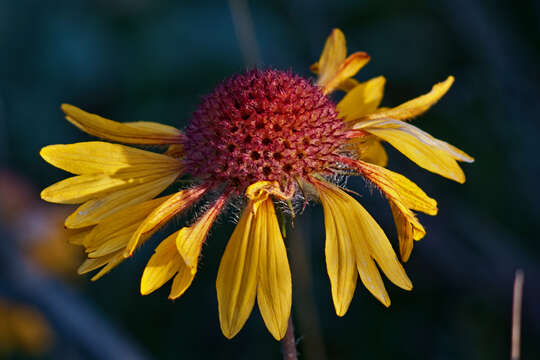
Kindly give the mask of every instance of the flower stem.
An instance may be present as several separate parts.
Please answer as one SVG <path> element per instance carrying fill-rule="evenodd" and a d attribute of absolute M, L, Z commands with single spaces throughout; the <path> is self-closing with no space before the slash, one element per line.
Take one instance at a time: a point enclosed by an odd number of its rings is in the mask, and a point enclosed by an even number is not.
<path fill-rule="evenodd" d="M 284 337 L 281 341 L 281 345 L 283 357 L 284 360 L 297 360 L 297 356 L 296 343 L 294 333 L 294 327 L 292 319 L 292 313 L 289 318 L 287 331 Z"/>

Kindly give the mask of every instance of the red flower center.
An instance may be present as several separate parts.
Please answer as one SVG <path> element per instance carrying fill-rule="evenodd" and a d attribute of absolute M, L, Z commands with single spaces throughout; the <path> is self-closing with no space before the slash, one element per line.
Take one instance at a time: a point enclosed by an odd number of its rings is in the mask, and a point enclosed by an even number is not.
<path fill-rule="evenodd" d="M 285 187 L 298 178 L 303 178 L 310 174 L 322 172 L 337 159 L 337 151 L 346 141 L 343 122 L 337 116 L 335 106 L 330 99 L 323 94 L 319 88 L 308 80 L 288 72 L 272 70 L 254 70 L 235 76 L 220 84 L 211 94 L 206 96 L 187 127 L 184 146 L 186 170 L 195 177 L 242 192 L 251 184 L 260 180 L 277 181 Z"/>

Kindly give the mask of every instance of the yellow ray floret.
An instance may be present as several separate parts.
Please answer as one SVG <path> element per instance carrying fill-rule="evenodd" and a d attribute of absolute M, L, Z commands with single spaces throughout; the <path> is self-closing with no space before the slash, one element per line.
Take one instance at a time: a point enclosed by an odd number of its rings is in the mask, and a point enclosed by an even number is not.
<path fill-rule="evenodd" d="M 412 289 L 412 284 L 396 256 L 386 236 L 381 228 L 363 207 L 354 199 L 336 186 L 329 183 L 312 179 L 319 193 L 324 211 L 326 238 L 325 253 L 328 272 L 331 284 L 332 295 L 337 315 L 342 316 L 346 313 L 353 295 L 356 286 L 357 274 L 359 274 L 362 282 L 371 293 L 387 307 L 391 304 L 375 262 L 392 282 L 402 288 L 408 290 Z"/>
<path fill-rule="evenodd" d="M 169 199 L 173 195 L 169 195 L 141 203 L 122 210 L 106 218 L 93 228 L 85 238 L 82 245 L 83 245 L 90 258 L 95 258 L 103 256 L 116 251 L 125 249 L 132 235 L 151 212 Z"/>
<path fill-rule="evenodd" d="M 220 264 L 216 285 L 218 300 L 220 322 L 222 331 L 227 338 L 232 338 L 239 332 L 250 315 L 256 298 L 263 319 L 270 333 L 278 340 L 284 337 L 286 331 L 291 308 L 292 294 L 291 276 L 286 252 L 270 193 L 274 192 L 268 189 L 269 182 L 261 181 L 250 186 L 246 192 L 250 200 L 227 245 Z M 279 189 L 276 184 L 274 190 L 279 194 Z"/>
<path fill-rule="evenodd" d="M 171 144 L 180 143 L 183 134 L 177 129 L 173 127 L 153 122 L 135 122 L 121 123 L 104 118 L 95 114 L 89 113 L 69 104 L 62 104 L 61 108 L 64 112 L 68 121 L 80 129 L 91 135 L 113 141 L 132 144 Z"/>
<path fill-rule="evenodd" d="M 359 84 L 349 91 L 337 105 L 336 107 L 339 113 L 339 116 L 346 121 L 356 120 L 368 114 L 375 112 L 378 108 L 382 100 L 384 93 L 384 88 L 386 81 L 383 76 L 380 76 Z"/>
<path fill-rule="evenodd" d="M 408 120 L 420 115 L 426 111 L 444 96 L 453 84 L 454 80 L 454 76 L 449 76 L 445 81 L 435 84 L 430 92 L 414 99 L 406 102 L 396 107 L 388 109 L 381 109 L 364 117 L 364 120 L 370 120 L 388 118 L 399 120 Z"/>
<path fill-rule="evenodd" d="M 124 254 L 125 258 L 131 256 L 137 247 L 140 241 L 143 241 L 148 238 L 167 222 L 176 215 L 177 215 L 192 205 L 204 195 L 208 188 L 208 185 L 201 185 L 192 188 L 183 190 L 176 193 L 171 196 L 159 206 L 152 211 L 139 226 L 132 236 L 126 247 Z"/>
<path fill-rule="evenodd" d="M 355 124 L 353 128 L 374 135 L 390 144 L 422 168 L 461 183 L 465 183 L 465 176 L 462 170 L 455 160 L 473 163 L 474 159 L 462 151 L 451 145 L 443 141 L 437 139 L 416 127 L 403 121 L 390 119 L 381 119 L 379 120 L 363 121 Z"/>
<path fill-rule="evenodd" d="M 203 244 L 213 223 L 224 205 L 226 197 L 222 196 L 213 205 L 201 218 L 199 218 L 195 224 L 189 227 L 185 227 L 180 230 L 176 238 L 176 247 L 178 252 L 182 258 L 184 267 L 178 273 L 174 278 L 169 298 L 174 299 L 182 295 L 190 285 L 197 271 L 197 267 L 200 254 Z"/>
<path fill-rule="evenodd" d="M 361 161 L 357 161 L 349 163 L 366 178 L 379 188 L 389 201 L 396 225 L 400 247 L 400 254 L 403 261 L 407 261 L 411 253 L 413 246 L 413 240 L 421 240 L 425 235 L 425 230 L 416 217 L 412 210 L 421 211 L 430 215 L 437 215 L 437 205 L 436 201 L 428 196 L 415 184 L 404 176 L 381 167 Z"/>
<path fill-rule="evenodd" d="M 157 207 L 171 196 L 166 196 L 148 201 L 129 207 L 114 214 L 106 218 L 96 226 L 84 232 L 85 235 L 80 243 L 84 246 L 89 258 L 82 264 L 78 271 L 80 275 L 89 272 L 98 268 L 103 267 L 92 279 L 93 282 L 107 273 L 124 260 L 123 252 L 133 233 L 144 219 Z"/>
<path fill-rule="evenodd" d="M 330 93 L 337 88 L 344 89 L 349 89 L 356 85 L 357 81 L 351 81 L 353 76 L 364 66 L 369 62 L 370 58 L 368 54 L 364 52 L 356 52 L 347 57 L 347 53 L 345 37 L 341 30 L 335 28 L 326 41 L 324 48 L 319 61 L 310 67 L 313 72 L 319 75 L 317 84 L 322 87 L 325 94 Z"/>
<path fill-rule="evenodd" d="M 66 145 L 53 145 L 43 148 L 40 154 L 48 162 L 57 167 L 77 175 L 52 185 L 42 191 L 41 196 L 44 200 L 59 203 L 74 204 L 85 203 L 66 219 L 65 225 L 69 228 L 81 228 L 94 225 L 108 216 L 122 209 L 150 199 L 156 196 L 173 183 L 182 172 L 182 162 L 178 159 L 168 156 L 121 145 L 102 142 L 85 142 Z"/>

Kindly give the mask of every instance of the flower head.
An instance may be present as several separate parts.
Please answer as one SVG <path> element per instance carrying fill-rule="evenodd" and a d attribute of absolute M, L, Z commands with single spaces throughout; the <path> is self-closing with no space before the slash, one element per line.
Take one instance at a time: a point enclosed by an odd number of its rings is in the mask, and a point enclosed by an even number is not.
<path fill-rule="evenodd" d="M 414 240 L 420 240 L 426 233 L 414 211 L 437 214 L 437 203 L 410 180 L 386 168 L 387 156 L 381 142 L 387 142 L 423 168 L 459 182 L 466 180 L 456 161 L 472 161 L 471 157 L 449 144 L 435 138 L 404 121 L 423 113 L 447 92 L 453 81 L 452 77 L 437 85 L 427 94 L 393 108 L 380 108 L 385 78 L 379 77 L 361 83 L 352 78 L 369 60 L 367 53 L 357 52 L 347 57 L 344 36 L 337 28 L 329 37 L 319 61 L 310 67 L 318 76 L 316 83 L 284 71 L 255 69 L 228 79 L 203 99 L 184 132 L 168 126 L 147 122 L 119 123 L 88 113 L 69 105 L 62 106 L 68 120 L 82 130 L 110 141 L 137 144 L 166 145 L 167 151 L 158 153 L 106 142 L 92 142 L 44 147 L 41 153 L 45 160 L 75 175 L 44 190 L 41 196 L 48 201 L 81 205 L 66 221 L 66 227 L 82 229 L 72 241 L 85 247 L 89 257 L 79 269 L 80 274 L 102 268 L 93 279 L 99 278 L 132 254 L 154 233 L 171 219 L 205 198 L 209 203 L 205 212 L 190 225 L 171 234 L 157 246 L 142 275 L 141 294 L 149 294 L 173 278 L 170 299 L 181 296 L 194 280 L 202 246 L 214 221 L 232 199 L 245 199 L 245 206 L 221 260 L 216 283 L 221 328 L 226 337 L 231 338 L 239 332 L 250 315 L 256 300 L 266 326 L 276 340 L 284 337 L 291 308 L 291 277 L 287 255 L 274 203 L 299 198 L 321 202 L 324 211 L 326 235 L 325 256 L 336 314 L 342 317 L 347 311 L 359 277 L 367 289 L 386 306 L 391 305 L 379 269 L 395 285 L 410 291 L 412 285 L 383 230 L 361 205 L 331 179 L 341 174 L 362 176 L 382 192 L 388 200 L 397 226 L 401 259 L 409 259 Z M 167 196 L 155 198 L 184 174 L 195 180 L 193 185 Z M 344 98 L 336 106 L 330 97 L 334 90 L 346 91 Z"/>

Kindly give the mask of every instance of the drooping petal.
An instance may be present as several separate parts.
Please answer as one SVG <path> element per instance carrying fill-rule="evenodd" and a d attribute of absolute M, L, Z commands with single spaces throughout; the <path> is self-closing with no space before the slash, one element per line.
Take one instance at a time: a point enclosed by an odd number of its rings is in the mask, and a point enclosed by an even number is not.
<path fill-rule="evenodd" d="M 125 248 L 131 237 L 143 220 L 155 209 L 168 199 L 171 196 L 166 196 L 147 201 L 124 209 L 106 218 L 93 228 L 87 236 L 83 244 L 85 247 L 89 257 L 100 257 Z"/>
<path fill-rule="evenodd" d="M 408 261 L 413 247 L 413 240 L 419 240 L 425 235 L 425 231 L 423 227 L 420 223 L 411 209 L 421 211 L 430 215 L 436 215 L 437 211 L 437 205 L 436 201 L 428 196 L 415 184 L 404 176 L 381 167 L 361 161 L 356 161 L 348 159 L 343 161 L 358 171 L 368 180 L 378 187 L 389 201 L 396 225 L 400 247 L 400 254 L 403 261 Z"/>
<path fill-rule="evenodd" d="M 343 217 L 339 203 L 342 199 L 333 187 L 320 182 L 315 184 L 318 190 L 323 207 L 326 237 L 325 244 L 325 253 L 327 269 L 330 280 L 333 300 L 337 316 L 344 316 L 347 311 L 353 297 L 359 270 L 364 277 L 363 283 L 368 271 L 369 282 L 365 285 L 372 294 L 386 305 L 385 300 L 389 299 L 377 269 L 366 251 L 359 253 L 363 258 L 363 268 L 357 267 L 357 256 L 352 237 L 359 234 L 352 234 L 347 218 Z"/>
<path fill-rule="evenodd" d="M 229 339 L 235 336 L 241 329 L 247 320 L 252 310 L 256 298 L 257 278 L 257 272 L 260 249 L 260 243 L 254 233 L 253 222 L 254 218 L 253 199 L 245 209 L 231 237 L 228 242 L 220 263 L 216 284 L 220 324 L 223 334 Z"/>
<path fill-rule="evenodd" d="M 408 261 L 413 248 L 413 240 L 421 240 L 425 235 L 425 230 L 412 212 L 401 206 L 401 207 L 392 202 L 389 201 L 395 223 L 398 236 L 400 251 L 400 255 L 403 262 Z"/>
<path fill-rule="evenodd" d="M 363 283 L 374 296 L 386 306 L 390 306 L 390 300 L 386 291 L 378 270 L 372 259 L 374 259 L 385 274 L 393 283 L 400 287 L 408 290 L 412 288 L 412 285 L 396 256 L 386 236 L 380 227 L 364 208 L 354 199 L 336 186 L 322 181 L 313 181 L 319 192 L 325 214 L 325 226 L 327 233 L 327 243 L 333 237 L 341 237 L 341 243 L 346 245 L 343 256 L 349 268 L 351 257 Z M 336 307 L 337 315 L 343 315 L 349 306 L 343 308 Z M 330 270 L 329 261 L 336 261 L 335 256 L 328 258 L 330 253 L 326 252 L 327 266 Z M 334 275 L 330 275 L 332 283 L 332 277 L 337 278 L 338 270 L 333 269 Z"/>
<path fill-rule="evenodd" d="M 175 299 L 182 295 L 191 284 L 197 271 L 198 262 L 202 246 L 213 223 L 225 203 L 226 196 L 221 196 L 205 213 L 195 224 L 189 227 L 185 227 L 180 230 L 176 238 L 176 244 L 177 250 L 183 260 L 183 265 L 179 270 L 177 275 L 175 276 L 169 297 L 169 299 Z"/>
<path fill-rule="evenodd" d="M 423 212 L 430 215 L 437 215 L 437 201 L 429 196 L 413 182 L 400 174 L 379 166 L 362 161 L 357 161 L 348 159 L 344 159 L 348 164 L 363 175 L 367 179 L 373 183 L 384 193 L 387 198 L 393 202 L 401 204 L 406 207 L 415 210 Z"/>
<path fill-rule="evenodd" d="M 360 129 L 374 135 L 389 143 L 415 163 L 421 167 L 427 170 L 461 183 L 465 182 L 465 176 L 462 170 L 457 163 L 456 160 L 473 163 L 474 159 L 460 150 L 445 142 L 434 138 L 427 133 L 409 124 L 402 121 L 389 119 L 384 119 L 357 123 L 353 128 Z"/>
<path fill-rule="evenodd" d="M 162 169 L 179 168 L 181 164 L 179 160 L 169 156 L 122 145 L 96 141 L 92 142 L 84 142 L 65 145 L 53 145 L 47 146 L 41 149 L 40 154 L 44 160 L 56 167 L 77 175 L 90 174 L 115 174 L 121 170 L 138 171 L 148 169 L 151 165 L 154 171 L 159 171 Z"/>
<path fill-rule="evenodd" d="M 91 281 L 96 281 L 108 273 L 122 262 L 124 259 L 123 255 L 121 251 L 117 251 L 108 255 L 109 259 L 104 267 L 97 273 L 91 278 Z M 90 260 L 92 259 L 87 259 Z"/>
<path fill-rule="evenodd" d="M 178 192 L 170 197 L 158 207 L 153 210 L 139 226 L 136 231 L 132 236 L 128 244 L 124 253 L 126 257 L 131 256 L 141 240 L 149 237 L 163 225 L 173 217 L 192 205 L 195 202 L 202 197 L 209 187 L 205 184 Z"/>
<path fill-rule="evenodd" d="M 121 210 L 148 200 L 153 198 L 163 191 L 176 180 L 179 174 L 174 172 L 167 176 L 159 177 L 152 181 L 113 192 L 102 198 L 94 199 L 87 202 L 82 205 L 66 219 L 65 226 L 69 228 L 79 228 L 94 225 L 111 215 Z"/>
<path fill-rule="evenodd" d="M 454 76 L 449 76 L 445 81 L 435 84 L 430 92 L 414 99 L 406 102 L 396 107 L 388 109 L 383 109 L 377 112 L 372 113 L 365 116 L 365 120 L 369 120 L 389 118 L 399 120 L 405 120 L 413 118 L 420 115 L 426 111 L 445 95 L 452 85 L 454 81 Z"/>
<path fill-rule="evenodd" d="M 247 320 L 252 310 L 256 295 L 260 297 L 259 305 L 265 324 L 274 337 L 279 338 L 283 336 L 283 320 L 286 314 L 290 312 L 290 282 L 290 272 L 284 248 L 280 248 L 279 241 L 283 244 L 277 220 L 270 195 L 283 196 L 277 182 L 259 181 L 249 186 L 246 190 L 246 195 L 250 200 L 243 213 L 228 243 L 221 261 L 216 282 L 220 323 L 223 334 L 228 338 L 234 337 L 241 329 Z M 262 256 L 271 257 L 275 263 L 269 263 Z M 261 254 L 262 248 L 267 250 L 266 254 Z M 267 274 L 261 274 L 261 269 L 265 270 Z M 266 277 L 277 277 L 277 281 Z M 275 302 L 269 304 L 270 299 Z M 258 290 L 258 286 L 263 288 Z"/>
<path fill-rule="evenodd" d="M 178 271 L 183 264 L 182 258 L 176 249 L 176 238 L 178 235 L 179 231 L 178 231 L 169 236 L 158 245 L 145 268 L 141 280 L 140 289 L 141 295 L 147 295 L 159 288 L 173 277 Z"/>
<path fill-rule="evenodd" d="M 102 138 L 113 141 L 132 144 L 172 144 L 181 142 L 182 133 L 177 129 L 173 127 L 153 122 L 141 122 L 121 123 L 107 119 L 97 115 L 89 113 L 69 104 L 62 104 L 61 108 L 66 115 L 66 119 L 81 130 L 89 134 Z"/>
<path fill-rule="evenodd" d="M 285 335 L 287 328 L 291 309 L 292 299 L 292 287 L 290 270 L 285 247 L 274 208 L 272 200 L 268 198 L 262 202 L 262 203 L 257 211 L 254 222 L 255 235 L 260 239 L 260 251 L 258 267 L 258 275 L 257 298 L 259 309 L 267 328 L 276 340 L 281 340 Z"/>
<path fill-rule="evenodd" d="M 102 257 L 89 259 L 85 260 L 81 266 L 79 267 L 77 272 L 81 275 L 90 272 L 99 268 L 102 268 L 98 273 L 91 278 L 91 281 L 95 281 L 97 280 L 109 272 L 120 263 L 124 260 L 123 256 L 121 251 L 117 251 Z"/>
<path fill-rule="evenodd" d="M 367 114 L 372 113 L 377 109 L 383 97 L 384 87 L 386 81 L 383 76 L 380 76 L 359 84 L 348 92 L 344 97 L 337 105 L 337 109 L 340 117 L 347 121 L 358 119 Z"/>
<path fill-rule="evenodd" d="M 79 267 L 77 271 L 79 275 L 85 274 L 101 267 L 108 263 L 114 256 L 115 254 L 113 253 L 103 257 L 92 259 L 86 259 Z"/>
<path fill-rule="evenodd" d="M 213 205 L 201 218 L 199 218 L 195 224 L 189 227 L 185 227 L 180 230 L 176 239 L 177 250 L 184 260 L 187 266 L 190 267 L 192 273 L 196 274 L 198 260 L 203 243 L 211 226 L 224 204 L 226 198 L 221 196 Z"/>

